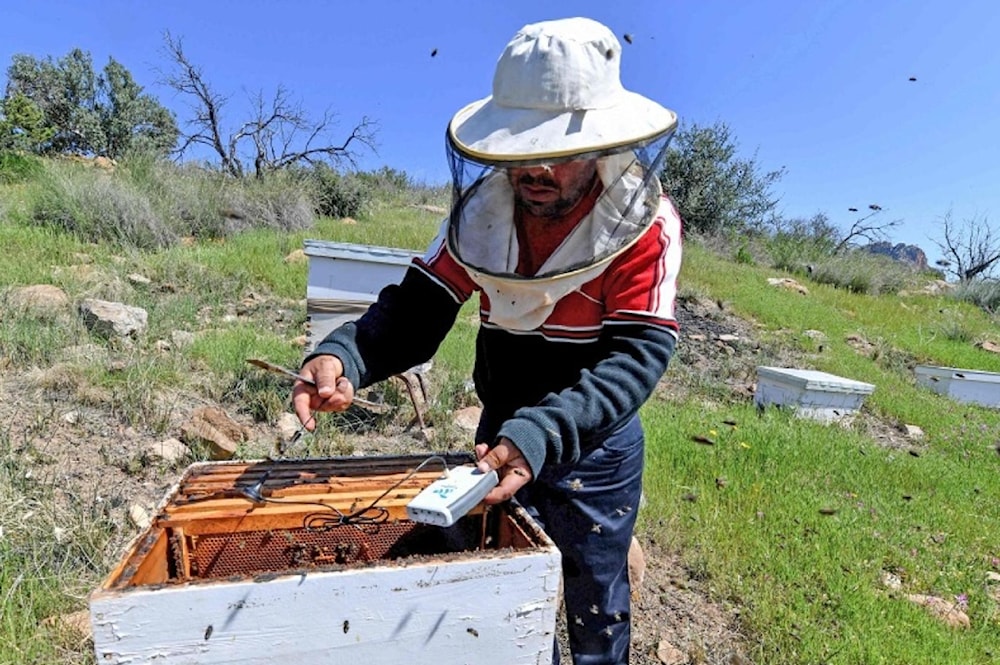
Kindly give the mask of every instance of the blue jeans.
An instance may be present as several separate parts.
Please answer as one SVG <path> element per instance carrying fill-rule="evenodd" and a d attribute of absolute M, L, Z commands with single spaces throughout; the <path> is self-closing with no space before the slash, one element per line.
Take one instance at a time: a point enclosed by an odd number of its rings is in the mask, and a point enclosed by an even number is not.
<path fill-rule="evenodd" d="M 537 479 L 518 492 L 517 499 L 555 542 L 562 555 L 564 597 L 569 641 L 574 665 L 627 665 L 629 661 L 630 629 L 630 593 L 627 559 L 641 494 L 644 453 L 644 435 L 639 419 L 635 417 L 597 446 L 584 452 L 576 464 L 545 465 Z M 552 663 L 560 662 L 556 648 Z"/>

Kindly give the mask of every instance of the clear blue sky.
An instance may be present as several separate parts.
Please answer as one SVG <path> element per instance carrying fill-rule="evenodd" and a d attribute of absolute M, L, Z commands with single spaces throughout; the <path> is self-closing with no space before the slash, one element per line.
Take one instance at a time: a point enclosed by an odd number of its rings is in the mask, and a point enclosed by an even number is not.
<path fill-rule="evenodd" d="M 428 183 L 447 180 L 443 135 L 447 121 L 464 104 L 489 94 L 494 64 L 507 41 L 522 24 L 582 14 L 604 22 L 623 40 L 623 83 L 677 111 L 683 123 L 727 122 L 745 157 L 755 156 L 764 171 L 784 167 L 787 173 L 775 188 L 785 217 L 808 217 L 823 211 L 844 230 L 858 217 L 847 209 L 881 205 L 883 221 L 902 220 L 890 239 L 922 246 L 933 261 L 942 216 L 950 211 L 956 221 L 977 217 L 1000 221 L 1000 3 L 991 0 L 853 0 L 814 2 L 795 0 L 576 1 L 370 0 L 366 2 L 175 0 L 168 2 L 0 0 L 0 61 L 5 72 L 13 53 L 59 58 L 76 46 L 91 53 L 97 70 L 112 56 L 128 68 L 140 84 L 183 119 L 190 116 L 184 104 L 156 81 L 169 62 L 163 50 L 163 35 L 168 29 L 218 92 L 231 96 L 227 116 L 233 123 L 246 111 L 248 93 L 270 94 L 281 84 L 317 116 L 327 107 L 338 113 L 344 133 L 365 115 L 379 122 L 379 154 L 362 157 L 362 168 L 394 167 Z"/>

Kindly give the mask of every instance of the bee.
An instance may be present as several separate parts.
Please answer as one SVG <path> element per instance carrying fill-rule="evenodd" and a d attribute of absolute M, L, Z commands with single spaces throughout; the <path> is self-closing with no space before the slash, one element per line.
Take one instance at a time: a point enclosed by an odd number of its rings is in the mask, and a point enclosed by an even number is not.
<path fill-rule="evenodd" d="M 430 57 L 434 57 L 438 54 L 438 50 L 437 48 L 433 48 L 430 54 L 432 56 Z"/>
<path fill-rule="evenodd" d="M 631 34 L 629 33 L 624 33 L 623 37 L 627 43 L 632 44 L 633 42 L 633 38 Z"/>
<path fill-rule="evenodd" d="M 466 632 L 473 636 L 478 638 L 479 637 L 479 633 L 475 628 L 469 627 Z"/>
<path fill-rule="evenodd" d="M 348 632 L 350 628 L 349 620 L 344 620 L 343 623 L 342 627 L 343 631 L 344 634 L 349 633 Z"/>
<path fill-rule="evenodd" d="M 209 624 L 206 629 L 204 635 L 204 640 L 209 640 L 212 635 L 214 631 L 214 626 L 211 624 Z"/>

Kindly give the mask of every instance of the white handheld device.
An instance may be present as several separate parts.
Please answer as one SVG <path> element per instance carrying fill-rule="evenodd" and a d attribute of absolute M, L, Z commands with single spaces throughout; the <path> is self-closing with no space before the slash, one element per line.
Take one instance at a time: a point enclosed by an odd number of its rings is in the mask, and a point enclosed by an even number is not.
<path fill-rule="evenodd" d="M 450 526 L 480 502 L 499 481 L 497 472 L 493 470 L 483 473 L 474 466 L 464 465 L 447 470 L 443 476 L 424 489 L 410 501 L 406 508 L 408 516 L 412 521 L 445 527 Z"/>

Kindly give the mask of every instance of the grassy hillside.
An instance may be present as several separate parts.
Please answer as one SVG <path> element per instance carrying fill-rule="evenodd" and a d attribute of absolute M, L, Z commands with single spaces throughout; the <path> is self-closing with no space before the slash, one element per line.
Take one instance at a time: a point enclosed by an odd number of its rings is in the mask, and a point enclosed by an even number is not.
<path fill-rule="evenodd" d="M 988 663 L 1000 660 L 1000 585 L 987 577 L 1000 571 L 1000 410 L 963 405 L 915 385 L 914 365 L 931 364 L 1000 372 L 1000 357 L 976 343 L 1000 340 L 996 320 L 968 304 L 940 296 L 863 295 L 801 279 L 809 294 L 769 286 L 767 278 L 785 275 L 749 262 L 731 262 L 689 238 L 681 280 L 682 296 L 723 303 L 725 311 L 751 323 L 759 346 L 784 349 L 799 365 L 876 385 L 854 426 L 823 425 L 774 408 L 759 413 L 748 394 L 708 381 L 692 358 L 680 352 L 664 379 L 664 387 L 642 410 L 648 436 L 646 503 L 640 511 L 640 530 L 678 555 L 717 601 L 737 608 L 749 655 L 757 664 L 808 663 Z M 294 339 L 302 334 L 307 265 L 289 258 L 307 237 L 421 249 L 434 235 L 440 216 L 416 205 L 427 198 L 396 197 L 347 220 L 324 218 L 290 228 L 260 228 L 142 247 L 106 240 L 91 244 L 66 227 L 39 222 L 33 185 L 21 183 L 0 187 L 0 387 L 34 397 L 0 412 L 0 663 L 93 663 L 88 647 L 42 622 L 47 616 L 84 608 L 86 592 L 102 577 L 124 541 L 136 531 L 105 500 L 111 489 L 100 486 L 68 497 L 56 473 L 61 453 L 47 439 L 66 411 L 89 409 L 118 431 L 155 437 L 173 435 L 177 416 L 192 403 L 214 400 L 260 423 L 271 423 L 287 406 L 287 385 L 255 374 L 243 360 L 253 354 L 294 366 L 302 354 Z M 74 304 L 85 297 L 118 300 L 149 311 L 149 332 L 126 347 L 92 336 L 71 308 L 46 313 L 23 307 L 13 297 L 19 286 L 57 284 Z M 460 389 L 471 368 L 476 316 L 470 304 L 436 358 L 434 413 L 445 414 L 469 399 Z M 952 628 L 906 597 L 909 593 L 937 596 L 969 616 L 968 628 Z M 118 465 L 150 482 L 154 495 L 178 469 L 152 469 L 135 455 Z M 922 428 L 924 437 L 890 445 L 870 434 L 879 427 L 899 433 L 906 424 Z M 344 452 L 333 425 L 312 444 L 314 454 Z M 192 345 L 167 351 L 157 343 L 179 330 L 194 333 Z M 250 442 L 239 454 L 250 458 L 265 449 Z"/>

